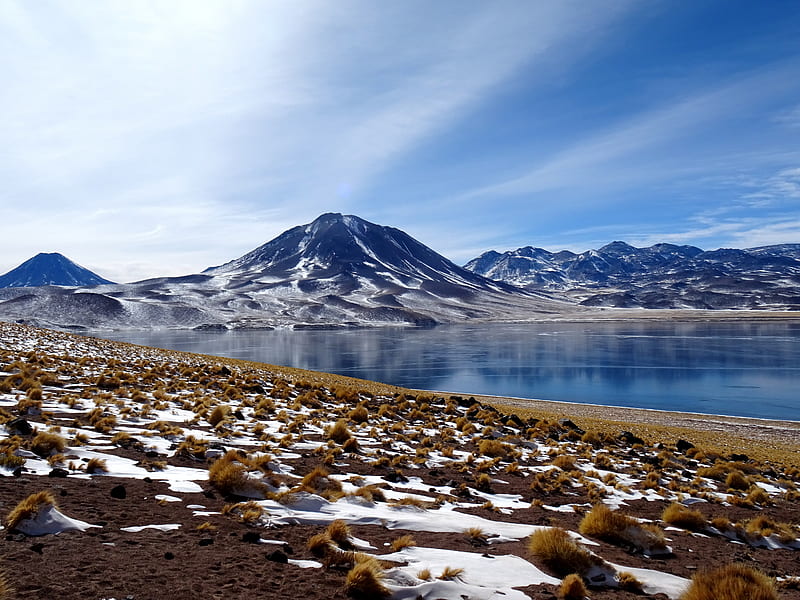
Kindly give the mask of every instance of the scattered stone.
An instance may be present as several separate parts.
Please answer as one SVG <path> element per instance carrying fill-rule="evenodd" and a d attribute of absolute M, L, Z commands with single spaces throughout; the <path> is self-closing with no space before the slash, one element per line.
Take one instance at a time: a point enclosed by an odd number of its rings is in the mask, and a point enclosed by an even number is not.
<path fill-rule="evenodd" d="M 629 445 L 639 444 L 643 445 L 645 441 L 641 438 L 628 431 L 622 431 L 617 438 Z"/>
<path fill-rule="evenodd" d="M 214 540 L 211 538 L 204 538 L 199 540 L 198 545 L 201 546 L 208 546 L 213 544 Z"/>
<path fill-rule="evenodd" d="M 112 488 L 110 492 L 110 497 L 117 499 L 125 499 L 127 495 L 126 489 L 124 485 L 120 484 Z"/>
<path fill-rule="evenodd" d="M 688 441 L 681 439 L 679 439 L 676 444 L 676 448 L 678 452 L 684 453 L 691 448 L 695 448 L 694 444 Z"/>
<path fill-rule="evenodd" d="M 561 419 L 557 422 L 561 427 L 572 430 L 579 434 L 584 435 L 585 431 L 574 423 L 574 422 L 569 419 Z"/>
<path fill-rule="evenodd" d="M 33 432 L 33 428 L 25 418 L 19 417 L 11 420 L 6 423 L 6 427 L 10 433 L 25 436 L 31 435 Z"/>
<path fill-rule="evenodd" d="M 749 462 L 750 459 L 748 455 L 744 454 L 733 453 L 730 457 L 730 460 L 736 462 Z"/>
<path fill-rule="evenodd" d="M 242 541 L 248 543 L 253 543 L 255 544 L 260 543 L 261 538 L 259 533 L 254 531 L 246 531 L 242 536 Z"/>
<path fill-rule="evenodd" d="M 43 555 L 43 548 L 46 546 L 42 543 L 35 543 L 29 548 L 34 552 L 41 555 L 42 553 Z"/>
<path fill-rule="evenodd" d="M 383 480 L 384 479 L 392 483 L 405 483 L 409 481 L 399 470 L 394 470 L 389 473 L 383 476 Z"/>
<path fill-rule="evenodd" d="M 55 467 L 48 473 L 48 477 L 55 478 L 66 478 L 68 475 L 68 471 L 65 469 L 59 467 Z"/>
<path fill-rule="evenodd" d="M 287 564 L 288 562 L 288 556 L 282 550 L 276 549 L 271 553 L 267 554 L 266 558 L 270 561 L 278 563 Z"/>
<path fill-rule="evenodd" d="M 173 553 L 168 551 L 169 552 L 165 552 L 164 556 L 165 560 L 173 560 L 175 557 Z"/>

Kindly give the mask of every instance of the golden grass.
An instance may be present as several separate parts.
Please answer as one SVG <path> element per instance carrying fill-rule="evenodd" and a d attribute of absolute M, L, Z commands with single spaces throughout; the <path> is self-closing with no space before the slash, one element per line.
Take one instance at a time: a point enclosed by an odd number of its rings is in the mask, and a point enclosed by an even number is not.
<path fill-rule="evenodd" d="M 687 530 L 696 532 L 704 530 L 708 526 L 708 522 L 705 516 L 699 511 L 687 508 L 679 503 L 672 503 L 662 512 L 662 520 L 667 523 Z"/>
<path fill-rule="evenodd" d="M 665 537 L 662 531 L 656 527 L 641 524 L 634 518 L 617 511 L 613 511 L 603 504 L 597 504 L 582 519 L 579 526 L 580 533 L 598 538 L 616 545 L 628 546 L 645 553 L 665 552 L 667 548 Z"/>
<path fill-rule="evenodd" d="M 715 570 L 696 573 L 686 591 L 680 596 L 680 600 L 779 600 L 774 581 L 758 570 L 741 564 L 730 564 Z"/>
<path fill-rule="evenodd" d="M 593 567 L 602 564 L 602 560 L 581 546 L 563 529 L 557 527 L 538 529 L 530 536 L 528 547 L 532 556 L 543 563 L 561 578 L 572 573 L 585 574 Z"/>
<path fill-rule="evenodd" d="M 326 531 L 329 538 L 341 548 L 345 550 L 349 550 L 353 549 L 353 545 L 351 541 L 352 534 L 345 520 L 337 519 L 330 523 Z"/>
<path fill-rule="evenodd" d="M 208 481 L 215 489 L 225 496 L 238 495 L 262 497 L 266 494 L 266 486 L 262 483 L 249 478 L 246 467 L 240 462 L 238 454 L 234 451 L 229 451 L 226 455 L 220 458 L 210 465 Z"/>
<path fill-rule="evenodd" d="M 340 419 L 332 426 L 330 428 L 327 433 L 327 438 L 332 440 L 340 444 L 344 443 L 352 437 L 352 435 L 347 426 L 347 421 L 344 419 Z"/>
<path fill-rule="evenodd" d="M 6 525 L 9 530 L 13 530 L 23 521 L 33 518 L 40 510 L 49 506 L 57 507 L 54 497 L 49 491 L 42 491 L 30 495 L 15 506 L 6 518 Z"/>
<path fill-rule="evenodd" d="M 447 565 L 443 570 L 441 574 L 436 579 L 443 580 L 451 580 L 456 579 L 464 573 L 464 569 L 460 568 L 454 568 Z"/>
<path fill-rule="evenodd" d="M 559 588 L 558 596 L 559 600 L 584 600 L 588 593 L 583 581 L 582 577 L 574 573 L 565 576 Z"/>
<path fill-rule="evenodd" d="M 398 552 L 405 548 L 412 547 L 416 546 L 416 542 L 411 535 L 406 534 L 399 537 L 392 541 L 390 545 L 393 551 L 394 552 Z"/>
<path fill-rule="evenodd" d="M 390 592 L 383 583 L 384 575 L 383 569 L 378 561 L 370 556 L 354 564 L 352 569 L 348 572 L 345 580 L 344 589 L 345 593 L 358 600 L 372 600 L 378 598 L 384 598 L 389 596 Z"/>
<path fill-rule="evenodd" d="M 53 454 L 58 454 L 63 453 L 67 446 L 67 442 L 65 438 L 55 433 L 44 432 L 40 432 L 32 439 L 30 450 L 39 456 L 45 458 Z"/>
<path fill-rule="evenodd" d="M 102 459 L 95 458 L 91 458 L 86 465 L 86 472 L 92 474 L 97 473 L 108 472 L 106 460 Z"/>

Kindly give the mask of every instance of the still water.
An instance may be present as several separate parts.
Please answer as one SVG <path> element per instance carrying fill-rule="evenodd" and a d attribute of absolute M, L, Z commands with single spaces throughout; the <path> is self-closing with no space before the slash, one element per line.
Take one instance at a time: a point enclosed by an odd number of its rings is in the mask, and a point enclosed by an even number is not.
<path fill-rule="evenodd" d="M 431 329 L 388 328 L 328 331 L 119 331 L 97 334 L 103 337 L 150 346 L 243 359 L 335 373 L 414 388 L 469 394 L 495 395 L 790 420 L 800 420 L 800 323 L 729 323 L 494 324 L 442 326 Z"/>

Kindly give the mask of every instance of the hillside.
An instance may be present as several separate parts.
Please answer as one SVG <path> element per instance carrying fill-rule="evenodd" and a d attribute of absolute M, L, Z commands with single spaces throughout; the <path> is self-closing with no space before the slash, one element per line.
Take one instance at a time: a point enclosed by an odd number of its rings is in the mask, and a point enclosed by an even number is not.
<path fill-rule="evenodd" d="M 570 570 L 582 573 L 592 599 L 679 598 L 694 575 L 737 561 L 776 578 L 781 599 L 797 599 L 798 506 L 797 427 L 742 420 L 784 444 L 787 453 L 764 460 L 748 440 L 721 436 L 709 444 L 699 432 L 640 423 L 636 411 L 624 411 L 628 424 L 555 417 L 537 409 L 511 414 L 470 398 L 436 395 L 318 373 L 152 349 L 16 325 L 0 324 L 1 503 L 7 532 L 3 569 L 18 598 L 250 598 L 301 597 L 310 599 L 359 597 L 426 598 L 553 598 Z M 542 541 L 559 540 L 561 550 L 553 556 L 543 549 Z"/>

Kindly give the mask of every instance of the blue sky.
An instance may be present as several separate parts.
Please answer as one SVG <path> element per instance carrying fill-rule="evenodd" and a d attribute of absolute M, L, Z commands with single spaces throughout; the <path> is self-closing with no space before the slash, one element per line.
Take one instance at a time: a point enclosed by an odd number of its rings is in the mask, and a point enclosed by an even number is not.
<path fill-rule="evenodd" d="M 2 207 L 0 273 L 41 251 L 57 251 L 117 282 L 194 272 L 239 256 L 293 226 L 334 210 L 402 229 L 460 264 L 489 249 L 505 250 L 525 245 L 583 250 L 618 239 L 641 246 L 665 240 L 714 248 L 800 242 L 800 4 L 795 1 L 468 1 L 152 1 L 105 2 L 0 0 L 0 196 Z"/>

